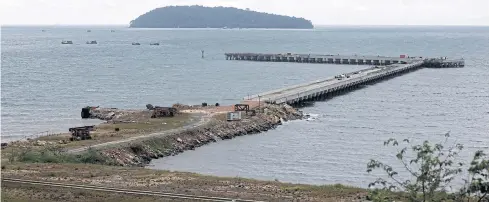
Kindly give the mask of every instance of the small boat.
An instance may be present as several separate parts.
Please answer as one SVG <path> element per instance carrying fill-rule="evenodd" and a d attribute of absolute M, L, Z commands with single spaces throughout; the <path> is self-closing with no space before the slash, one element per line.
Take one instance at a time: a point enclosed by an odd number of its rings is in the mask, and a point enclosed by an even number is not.
<path fill-rule="evenodd" d="M 115 32 L 115 30 L 111 30 L 111 32 Z"/>
<path fill-rule="evenodd" d="M 133 41 L 132 45 L 140 45 L 140 43 L 134 42 Z"/>
<path fill-rule="evenodd" d="M 150 45 L 157 45 L 157 46 L 161 44 L 157 43 L 150 43 Z"/>
<path fill-rule="evenodd" d="M 73 42 L 71 41 L 62 41 L 61 44 L 73 44 Z"/>
<path fill-rule="evenodd" d="M 97 41 L 87 41 L 86 44 L 97 44 Z"/>
<path fill-rule="evenodd" d="M 91 32 L 91 30 L 87 30 L 87 32 Z"/>

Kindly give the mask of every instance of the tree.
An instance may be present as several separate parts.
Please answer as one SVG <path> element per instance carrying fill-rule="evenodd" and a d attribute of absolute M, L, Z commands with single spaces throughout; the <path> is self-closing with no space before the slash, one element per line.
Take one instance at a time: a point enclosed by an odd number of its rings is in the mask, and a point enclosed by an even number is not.
<path fill-rule="evenodd" d="M 484 159 L 485 155 L 482 151 L 477 151 L 468 171 L 472 177 L 467 182 L 465 187 L 455 194 L 448 194 L 449 189 L 454 178 L 461 174 L 464 163 L 455 161 L 459 153 L 464 147 L 460 144 L 455 144 L 447 148 L 445 146 L 450 135 L 446 133 L 444 142 L 435 144 L 425 141 L 420 145 L 410 145 L 410 141 L 407 138 L 400 143 L 406 145 L 396 153 L 396 158 L 399 160 L 410 177 L 410 179 L 401 179 L 398 172 L 394 171 L 393 167 L 376 160 L 371 160 L 367 166 L 367 172 L 371 172 L 376 169 L 382 169 L 387 175 L 387 179 L 379 178 L 375 181 L 369 184 L 369 188 L 376 188 L 371 193 L 373 199 L 377 201 L 385 201 L 387 197 L 386 193 L 399 192 L 406 194 L 409 201 L 443 201 L 452 198 L 461 201 L 475 198 L 479 201 L 486 200 L 489 188 L 488 180 L 489 166 L 488 160 Z M 389 146 L 400 147 L 399 142 L 392 138 L 384 142 L 384 146 Z"/>
<path fill-rule="evenodd" d="M 469 175 L 469 179 L 464 181 L 466 182 L 464 187 L 460 190 L 459 194 L 459 198 L 464 199 L 462 198 L 467 198 L 467 201 L 470 201 L 470 199 L 474 198 L 479 202 L 484 201 L 489 202 L 489 159 L 487 159 L 487 155 L 482 151 L 477 151 L 475 154 L 473 159 L 468 170 Z"/>

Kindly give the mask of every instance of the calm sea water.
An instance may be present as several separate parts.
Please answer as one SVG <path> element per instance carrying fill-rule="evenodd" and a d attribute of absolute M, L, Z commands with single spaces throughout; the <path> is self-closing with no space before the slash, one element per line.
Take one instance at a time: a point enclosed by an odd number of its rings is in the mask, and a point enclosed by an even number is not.
<path fill-rule="evenodd" d="M 145 108 L 145 104 L 170 105 L 174 103 L 198 104 L 202 102 L 231 104 L 248 95 L 331 76 L 367 67 L 317 64 L 269 63 L 226 61 L 223 54 L 227 52 L 284 52 L 338 54 L 399 55 L 463 57 L 466 61 L 466 67 L 461 69 L 424 69 L 373 85 L 324 102 L 319 102 L 303 111 L 313 115 L 313 119 L 287 123 L 276 130 L 208 145 L 176 156 L 153 161 L 152 168 L 188 171 L 223 176 L 235 176 L 313 184 L 341 183 L 364 187 L 375 177 L 365 173 L 366 164 L 372 157 L 395 163 L 386 153 L 394 150 L 382 147 L 383 141 L 391 137 L 402 139 L 409 138 L 416 140 L 442 140 L 441 134 L 450 131 L 452 135 L 451 141 L 465 144 L 467 148 L 461 157 L 466 160 L 475 149 L 489 149 L 489 27 L 483 27 L 330 27 L 313 30 L 197 30 L 137 29 L 94 27 L 2 27 L 2 61 L 1 84 L 2 141 L 11 140 L 45 131 L 64 132 L 70 126 L 90 124 L 80 119 L 80 108 L 89 105 L 126 108 Z M 73 40 L 75 45 L 61 45 L 61 40 Z M 89 40 L 97 40 L 99 45 L 85 45 Z M 132 46 L 131 42 L 140 42 L 142 46 Z M 153 42 L 160 42 L 160 46 L 148 46 Z M 205 50 L 205 59 L 201 59 L 201 50 Z"/>

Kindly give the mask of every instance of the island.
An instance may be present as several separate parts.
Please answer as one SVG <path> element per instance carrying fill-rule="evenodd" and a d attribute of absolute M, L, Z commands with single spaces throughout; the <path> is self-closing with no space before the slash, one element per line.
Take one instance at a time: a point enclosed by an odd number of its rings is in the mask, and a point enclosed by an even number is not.
<path fill-rule="evenodd" d="M 246 10 L 230 7 L 215 7 L 193 6 L 169 6 L 154 9 L 138 17 L 130 22 L 130 28 L 230 28 L 261 28 L 284 29 L 313 29 L 314 27 L 311 21 L 306 19 L 281 15 L 272 14 L 254 11 L 247 9 Z"/>

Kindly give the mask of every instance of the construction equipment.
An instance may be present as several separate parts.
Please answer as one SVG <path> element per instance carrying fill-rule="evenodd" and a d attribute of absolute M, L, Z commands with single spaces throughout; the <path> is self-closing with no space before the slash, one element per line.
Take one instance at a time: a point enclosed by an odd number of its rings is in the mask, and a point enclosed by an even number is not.
<path fill-rule="evenodd" d="M 251 109 L 249 109 L 249 105 L 247 104 L 235 104 L 235 111 L 243 111 L 247 112 Z"/>
<path fill-rule="evenodd" d="M 179 111 L 175 108 L 171 107 L 161 107 L 155 106 L 153 110 L 153 113 L 151 117 L 152 118 L 170 117 L 174 117 L 178 112 Z"/>
<path fill-rule="evenodd" d="M 90 136 L 90 131 L 92 131 L 94 130 L 94 126 L 85 126 L 81 127 L 69 128 L 69 130 L 71 133 L 70 141 L 85 140 L 92 139 L 91 134 Z"/>

